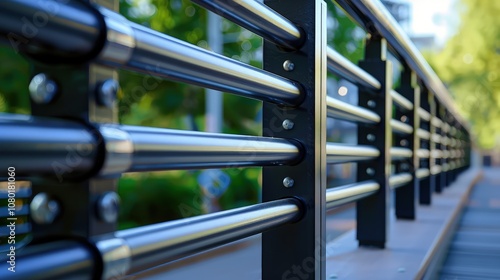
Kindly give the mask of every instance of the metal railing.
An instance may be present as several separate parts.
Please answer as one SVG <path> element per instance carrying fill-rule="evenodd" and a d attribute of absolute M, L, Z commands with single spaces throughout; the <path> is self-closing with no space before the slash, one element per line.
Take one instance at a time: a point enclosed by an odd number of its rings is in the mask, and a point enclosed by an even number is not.
<path fill-rule="evenodd" d="M 384 248 L 387 238 L 389 193 L 394 189 L 396 217 L 403 219 L 416 219 L 416 203 L 431 204 L 433 190 L 440 192 L 470 165 L 470 139 L 466 123 L 458 114 L 444 86 L 388 12 L 378 1 L 350 0 L 336 1 L 371 35 L 366 40 L 365 58 L 357 66 L 326 45 L 326 5 L 322 0 L 258 1 L 223 1 L 193 0 L 198 4 L 264 37 L 264 69 L 259 69 L 208 51 L 129 21 L 115 12 L 114 1 L 40 1 L 6 0 L 0 2 L 0 38 L 25 38 L 12 45 L 33 63 L 30 89 L 32 116 L 0 115 L 0 167 L 4 170 L 13 165 L 16 174 L 31 182 L 31 191 L 18 192 L 16 197 L 30 200 L 30 211 L 17 212 L 30 218 L 17 226 L 18 231 L 30 232 L 34 241 L 14 257 L 24 266 L 15 273 L 8 272 L 9 262 L 0 263 L 0 279 L 62 279 L 66 277 L 113 278 L 136 272 L 251 235 L 262 233 L 262 279 L 280 279 L 293 275 L 291 267 L 310 259 L 315 268 L 307 271 L 309 279 L 325 279 L 325 211 L 352 201 L 357 203 L 357 237 L 359 244 Z M 263 166 L 262 204 L 126 230 L 116 231 L 118 199 L 116 193 L 117 178 L 124 172 L 203 168 Z M 116 69 L 124 69 L 219 90 L 263 101 L 263 137 L 233 135 L 116 125 L 117 107 L 114 96 L 118 87 Z M 326 142 L 326 117 L 358 123 L 358 146 Z M 359 105 L 349 104 L 327 96 L 326 80 L 327 70 L 359 86 Z M 326 190 L 326 164 L 358 162 L 356 183 Z M 34 36 L 27 38 L 23 26 L 23 18 L 33 18 L 45 14 L 46 21 Z M 388 49 L 403 65 L 400 87 L 393 89 Z M 1 238 L 9 236 L 9 232 L 0 231 Z M 420 196 L 414 197 L 418 187 Z"/>

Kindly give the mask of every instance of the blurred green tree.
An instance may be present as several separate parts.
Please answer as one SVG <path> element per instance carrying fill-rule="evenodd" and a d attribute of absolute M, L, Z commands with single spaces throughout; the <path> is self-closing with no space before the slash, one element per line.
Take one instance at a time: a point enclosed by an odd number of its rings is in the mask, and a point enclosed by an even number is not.
<path fill-rule="evenodd" d="M 449 87 L 459 109 L 471 123 L 473 131 L 477 138 L 477 143 L 481 148 L 490 149 L 500 144 L 500 16 L 500 1 L 490 1 L 460 0 L 458 7 L 462 12 L 460 25 L 457 33 L 447 43 L 443 50 L 436 54 L 426 54 L 431 65 L 437 73 Z"/>

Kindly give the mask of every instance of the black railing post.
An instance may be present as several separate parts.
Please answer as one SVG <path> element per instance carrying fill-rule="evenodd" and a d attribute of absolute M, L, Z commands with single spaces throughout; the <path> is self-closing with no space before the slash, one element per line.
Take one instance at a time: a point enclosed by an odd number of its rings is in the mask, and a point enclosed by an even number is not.
<path fill-rule="evenodd" d="M 438 135 L 440 138 L 439 146 L 441 151 L 441 159 L 440 163 L 441 167 L 441 173 L 439 174 L 439 178 L 442 191 L 447 185 L 446 175 L 448 171 L 449 165 L 448 167 L 447 153 L 447 149 L 445 141 L 445 137 L 446 135 L 444 129 L 445 124 L 448 122 L 447 116 L 446 109 L 443 105 L 440 105 L 439 116 L 441 123 Z"/>
<path fill-rule="evenodd" d="M 326 5 L 323 0 L 294 0 L 286 1 L 266 0 L 264 3 L 302 28 L 304 39 L 303 45 L 296 51 L 287 50 L 267 41 L 264 42 L 264 69 L 300 83 L 306 97 L 298 107 L 285 107 L 267 103 L 263 104 L 263 136 L 293 139 L 299 142 L 303 149 L 303 159 L 294 166 L 263 167 L 263 188 L 262 193 L 263 201 L 270 201 L 286 197 L 295 197 L 302 201 L 304 214 L 301 221 L 262 233 L 262 280 L 285 279 L 325 279 L 325 223 L 326 171 L 326 14 Z"/>
<path fill-rule="evenodd" d="M 66 160 L 46 163 L 54 169 L 52 176 L 33 179 L 33 189 L 31 206 L 32 230 L 34 242 L 42 242 L 55 236 L 59 238 L 85 238 L 115 231 L 117 227 L 118 207 L 119 200 L 116 191 L 119 171 L 128 164 L 127 157 L 116 156 L 123 151 L 113 154 L 112 149 L 131 148 L 131 143 L 122 135 L 118 135 L 114 129 L 101 128 L 100 123 L 116 123 L 118 119 L 117 103 L 115 99 L 118 88 L 118 78 L 116 69 L 95 63 L 68 60 L 58 64 L 34 63 L 30 88 L 32 115 L 59 118 L 83 123 L 96 140 L 99 154 L 91 172 L 79 174 L 75 171 L 82 160 L 82 156 L 90 150 L 83 142 L 77 150 L 67 149 Z M 118 0 L 110 1 L 92 1 L 110 8 L 117 8 Z M 45 149 L 42 145 L 39 149 Z"/>
<path fill-rule="evenodd" d="M 358 144 L 363 145 L 371 145 L 380 150 L 380 156 L 376 161 L 364 162 L 358 164 L 357 173 L 357 181 L 376 180 L 380 186 L 380 190 L 374 195 L 357 202 L 357 237 L 360 246 L 372 246 L 384 248 L 387 237 L 387 231 L 389 220 L 389 208 L 390 188 L 388 182 L 391 166 L 390 150 L 392 141 L 392 131 L 390 126 L 390 122 L 392 118 L 392 100 L 390 95 L 390 91 L 392 87 L 392 69 L 390 61 L 387 58 L 387 43 L 385 39 L 377 37 L 373 37 L 366 40 L 365 59 L 359 63 L 360 67 L 375 77 L 382 85 L 380 92 L 375 95 L 365 90 L 360 90 L 359 95 L 359 106 L 365 108 L 372 110 L 380 116 L 381 120 L 378 125 L 368 127 L 358 126 Z"/>
<path fill-rule="evenodd" d="M 417 153 L 420 145 L 418 140 L 417 131 L 420 125 L 420 120 L 417 108 L 420 108 L 420 89 L 417 84 L 416 75 L 407 65 L 401 74 L 401 84 L 397 90 L 400 94 L 408 99 L 413 101 L 413 110 L 402 113 L 398 113 L 400 120 L 412 126 L 413 130 L 412 134 L 403 137 L 399 136 L 395 136 L 396 144 L 412 150 L 412 157 L 409 161 L 405 161 L 397 163 L 396 170 L 397 173 L 404 172 L 410 172 L 412 175 L 412 180 L 405 185 L 400 187 L 395 190 L 395 213 L 397 218 L 404 219 L 415 219 L 416 213 L 416 191 L 419 186 L 419 181 L 416 177 L 415 171 L 419 168 L 419 161 Z"/>
<path fill-rule="evenodd" d="M 435 119 L 438 114 L 438 105 L 439 107 L 438 101 L 434 93 L 429 92 L 430 96 L 430 102 L 431 108 L 430 113 L 431 113 L 430 130 L 429 129 L 430 136 L 430 141 L 429 139 L 430 147 L 429 146 L 430 154 L 430 179 L 433 192 L 441 193 L 439 184 L 438 175 L 440 159 L 437 155 L 438 148 L 438 144 L 435 140 L 435 136 L 437 132 L 437 128 L 435 124 L 436 123 Z"/>
<path fill-rule="evenodd" d="M 420 180 L 419 196 L 419 200 L 420 204 L 426 205 L 430 205 L 432 201 L 432 195 L 434 188 L 434 182 L 431 178 L 431 152 L 431 139 L 424 139 L 420 138 L 420 144 L 421 148 L 429 151 L 429 156 L 420 160 L 420 167 L 425 168 L 429 170 L 429 175 Z M 431 114 L 431 104 L 430 100 L 431 96 L 427 88 L 423 85 L 420 97 L 420 105 L 422 109 Z M 431 129 L 431 120 L 421 120 L 420 124 L 420 128 L 430 133 Z"/>

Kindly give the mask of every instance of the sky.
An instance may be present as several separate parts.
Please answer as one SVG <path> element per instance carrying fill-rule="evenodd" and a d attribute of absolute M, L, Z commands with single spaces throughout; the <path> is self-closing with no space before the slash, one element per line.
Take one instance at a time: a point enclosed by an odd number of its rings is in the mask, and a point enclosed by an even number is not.
<path fill-rule="evenodd" d="M 454 6 L 455 0 L 407 0 L 411 6 L 411 23 L 409 27 L 409 31 L 411 35 L 435 35 L 437 44 L 440 45 L 444 44 L 448 38 L 456 32 L 459 16 L 455 7 Z"/>

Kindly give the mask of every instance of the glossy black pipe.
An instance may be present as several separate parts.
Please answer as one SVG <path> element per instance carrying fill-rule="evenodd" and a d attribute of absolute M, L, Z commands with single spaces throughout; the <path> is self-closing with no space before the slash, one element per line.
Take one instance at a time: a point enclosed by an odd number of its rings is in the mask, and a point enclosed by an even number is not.
<path fill-rule="evenodd" d="M 0 114 L 0 168 L 5 171 L 10 166 L 15 167 L 17 176 L 44 175 L 61 178 L 69 176 L 77 176 L 94 170 L 98 155 L 97 138 L 87 127 L 75 122 L 57 120 L 46 118 L 4 114 Z"/>
<path fill-rule="evenodd" d="M 297 221 L 301 216 L 300 202 L 292 197 L 283 199 L 205 215 L 126 230 L 116 232 L 115 236 L 126 241 L 131 251 L 132 256 L 130 273 L 141 271 L 176 259 L 224 244 L 274 228 L 284 224 Z"/>
<path fill-rule="evenodd" d="M 235 0 L 191 0 L 195 3 L 243 27 L 278 45 L 291 49 L 295 49 L 299 48 L 304 39 L 299 28 L 298 28 L 290 21 L 259 1 L 251 0 L 233 1 Z"/>
<path fill-rule="evenodd" d="M 35 279 L 94 279 L 98 272 L 96 272 L 95 257 L 89 248 L 75 241 L 58 241 L 35 245 L 31 245 L 16 251 L 15 262 L 15 272 L 8 271 L 10 265 L 6 259 L 8 254 L 3 251 L 0 263 L 0 279 L 18 280 Z"/>
<path fill-rule="evenodd" d="M 274 138 L 210 133 L 130 126 L 119 127 L 130 135 L 134 148 L 132 165 L 129 171 L 145 171 L 175 169 L 212 168 L 222 168 L 248 166 L 281 165 L 296 162 L 300 159 L 300 151 L 299 147 L 284 139 Z"/>
<path fill-rule="evenodd" d="M 52 63 L 61 62 L 75 62 L 82 61 L 96 55 L 102 47 L 104 42 L 104 23 L 97 11 L 84 1 L 67 0 L 63 1 L 46 0 L 42 1 L 24 0 L 1 0 L 0 5 L 0 37 L 4 37 L 5 41 L 15 50 L 27 54 L 39 60 Z"/>

